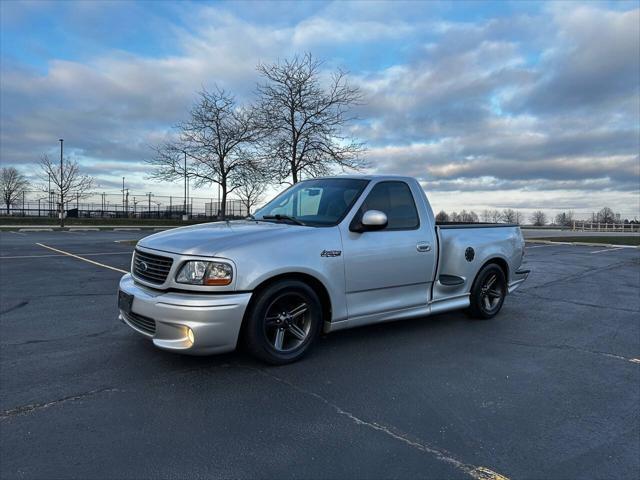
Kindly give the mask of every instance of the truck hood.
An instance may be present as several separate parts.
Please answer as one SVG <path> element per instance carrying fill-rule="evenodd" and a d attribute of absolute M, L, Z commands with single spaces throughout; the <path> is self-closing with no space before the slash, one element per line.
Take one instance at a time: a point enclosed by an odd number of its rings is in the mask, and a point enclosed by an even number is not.
<path fill-rule="evenodd" d="M 141 247 L 179 254 L 202 256 L 215 256 L 217 252 L 246 243 L 261 242 L 271 237 L 286 234 L 290 234 L 297 230 L 311 228 L 281 223 L 246 221 L 231 221 L 201 224 L 177 228 L 161 232 L 141 239 L 138 243 Z"/>

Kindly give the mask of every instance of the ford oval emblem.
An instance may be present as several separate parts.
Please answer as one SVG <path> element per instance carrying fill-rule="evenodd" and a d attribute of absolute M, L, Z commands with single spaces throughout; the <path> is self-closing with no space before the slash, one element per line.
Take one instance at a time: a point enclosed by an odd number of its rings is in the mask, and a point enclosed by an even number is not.
<path fill-rule="evenodd" d="M 142 260 L 139 264 L 139 270 L 143 272 L 146 272 L 148 268 L 148 265 L 143 261 Z"/>

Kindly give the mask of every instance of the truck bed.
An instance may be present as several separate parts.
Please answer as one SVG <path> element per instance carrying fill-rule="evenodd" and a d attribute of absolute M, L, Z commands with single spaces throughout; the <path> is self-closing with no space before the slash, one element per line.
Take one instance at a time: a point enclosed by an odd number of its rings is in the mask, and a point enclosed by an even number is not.
<path fill-rule="evenodd" d="M 517 224 L 497 223 L 488 223 L 476 222 L 472 223 L 456 222 L 436 222 L 436 226 L 440 227 L 443 229 L 456 229 L 479 228 L 490 228 L 513 227 L 517 227 Z"/>
<path fill-rule="evenodd" d="M 507 265 L 520 265 L 523 243 L 518 225 L 498 223 L 465 223 L 444 222 L 436 224 L 439 252 L 438 282 L 434 283 L 433 298 L 435 300 L 468 294 L 476 274 L 487 258 L 499 259 L 500 264 L 504 266 L 508 284 L 514 281 L 514 272 L 508 269 Z"/>

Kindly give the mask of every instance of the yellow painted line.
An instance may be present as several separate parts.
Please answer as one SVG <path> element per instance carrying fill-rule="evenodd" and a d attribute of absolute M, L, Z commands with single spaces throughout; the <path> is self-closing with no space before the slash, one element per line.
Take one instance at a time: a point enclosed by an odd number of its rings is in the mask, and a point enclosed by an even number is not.
<path fill-rule="evenodd" d="M 118 272 L 123 273 L 130 273 L 124 270 L 94 261 L 74 254 L 45 245 L 46 244 L 36 243 L 37 245 L 50 250 L 72 257 L 92 264 Z"/>
<path fill-rule="evenodd" d="M 477 467 L 471 471 L 470 474 L 472 477 L 478 480 L 509 480 L 509 478 L 504 476 L 485 467 Z"/>

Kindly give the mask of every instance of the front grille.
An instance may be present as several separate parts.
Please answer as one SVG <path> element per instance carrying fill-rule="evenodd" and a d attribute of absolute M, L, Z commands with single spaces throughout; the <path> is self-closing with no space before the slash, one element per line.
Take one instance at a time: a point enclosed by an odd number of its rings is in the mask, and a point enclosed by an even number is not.
<path fill-rule="evenodd" d="M 151 283 L 160 284 L 164 283 L 170 271 L 173 261 L 173 259 L 169 257 L 165 257 L 136 250 L 134 256 L 133 272 L 135 276 Z"/>
<path fill-rule="evenodd" d="M 156 323 L 153 319 L 137 314 L 133 312 L 128 312 L 130 313 L 125 313 L 126 320 L 138 329 L 151 335 L 155 334 L 156 328 Z"/>

